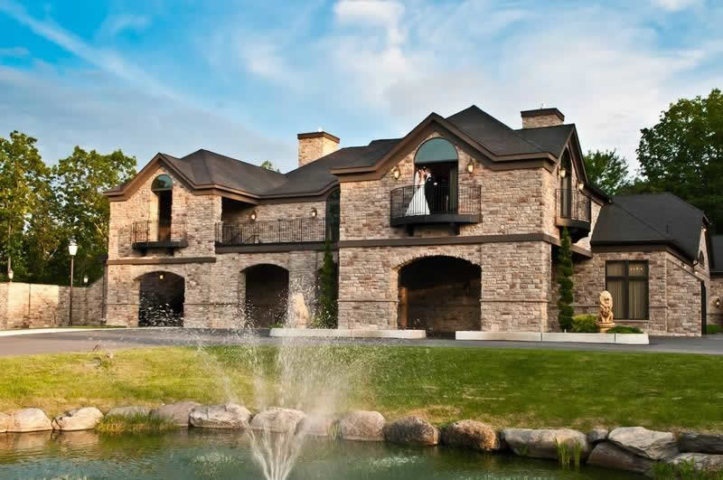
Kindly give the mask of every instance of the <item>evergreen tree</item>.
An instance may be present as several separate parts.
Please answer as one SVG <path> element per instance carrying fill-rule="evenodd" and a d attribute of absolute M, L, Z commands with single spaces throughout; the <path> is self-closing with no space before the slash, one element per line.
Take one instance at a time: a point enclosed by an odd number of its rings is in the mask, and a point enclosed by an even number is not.
<path fill-rule="evenodd" d="M 322 328 L 337 328 L 338 324 L 338 276 L 337 267 L 333 260 L 333 256 L 331 248 L 331 242 L 327 239 L 324 252 L 323 264 L 320 272 L 319 293 L 319 300 L 316 323 Z"/>
<path fill-rule="evenodd" d="M 570 235 L 566 227 L 563 231 L 561 246 L 558 253 L 557 274 L 557 280 L 559 287 L 559 298 L 557 302 L 558 310 L 558 319 L 560 327 L 563 331 L 572 331 L 574 311 L 572 305 L 574 300 L 573 293 L 573 277 L 572 244 Z"/>

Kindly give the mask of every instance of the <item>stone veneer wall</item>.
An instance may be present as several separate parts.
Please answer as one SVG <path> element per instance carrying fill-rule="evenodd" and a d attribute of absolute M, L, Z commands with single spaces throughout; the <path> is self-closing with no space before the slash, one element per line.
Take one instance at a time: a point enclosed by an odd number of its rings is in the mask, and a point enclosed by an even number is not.
<path fill-rule="evenodd" d="M 66 286 L 20 283 L 14 282 L 0 284 L 0 329 L 54 327 L 69 325 L 69 310 L 70 288 Z M 102 317 L 103 279 L 102 278 L 88 287 L 73 287 L 73 325 L 93 325 L 101 323 Z"/>
<path fill-rule="evenodd" d="M 708 291 L 708 297 L 709 301 L 708 306 L 708 325 L 719 325 L 723 326 L 723 276 L 717 275 L 712 277 L 711 278 L 710 287 Z M 715 303 L 718 298 L 721 302 L 721 307 L 717 307 Z"/>

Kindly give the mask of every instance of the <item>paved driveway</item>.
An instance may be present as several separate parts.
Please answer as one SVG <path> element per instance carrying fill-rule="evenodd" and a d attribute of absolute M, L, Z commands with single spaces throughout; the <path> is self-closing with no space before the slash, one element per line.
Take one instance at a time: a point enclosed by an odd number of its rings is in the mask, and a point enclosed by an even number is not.
<path fill-rule="evenodd" d="M 328 343 L 330 340 L 298 339 L 287 339 L 269 338 L 261 331 L 259 336 L 250 337 L 227 331 L 192 329 L 166 328 L 168 329 L 112 329 L 96 331 L 75 330 L 66 332 L 0 337 L 0 356 L 5 356 L 67 352 L 89 352 L 98 344 L 107 349 L 161 346 L 241 345 L 247 344 L 278 345 L 290 342 L 296 342 L 308 344 Z M 649 353 L 658 352 L 723 355 L 723 334 L 700 338 L 685 338 L 651 337 L 651 345 L 630 345 L 551 343 L 484 341 L 461 341 L 437 339 L 416 340 L 356 339 L 338 339 L 333 341 L 342 344 L 396 345 L 436 347 L 543 349 L 562 350 L 645 352 Z"/>

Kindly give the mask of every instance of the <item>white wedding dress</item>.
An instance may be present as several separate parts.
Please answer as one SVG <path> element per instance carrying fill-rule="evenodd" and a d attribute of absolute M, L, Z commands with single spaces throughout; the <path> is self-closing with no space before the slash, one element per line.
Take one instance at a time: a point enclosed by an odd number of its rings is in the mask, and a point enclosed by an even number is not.
<path fill-rule="evenodd" d="M 415 176 L 415 185 L 414 183 L 415 192 L 409 205 L 405 216 L 429 215 L 430 211 L 426 197 L 425 190 L 425 179 L 421 178 L 421 174 L 419 171 Z"/>

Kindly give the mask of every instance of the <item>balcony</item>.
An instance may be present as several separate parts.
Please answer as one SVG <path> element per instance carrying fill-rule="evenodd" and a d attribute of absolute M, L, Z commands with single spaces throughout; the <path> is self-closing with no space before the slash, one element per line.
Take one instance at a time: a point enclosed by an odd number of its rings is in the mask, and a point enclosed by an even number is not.
<path fill-rule="evenodd" d="M 394 227 L 405 226 L 411 236 L 415 226 L 447 224 L 452 226 L 458 235 L 460 224 L 473 224 L 481 222 L 481 186 L 462 186 L 455 188 L 448 186 L 437 186 L 425 192 L 424 187 L 406 186 L 390 191 L 390 225 Z"/>
<path fill-rule="evenodd" d="M 574 242 L 588 236 L 591 229 L 592 205 L 590 197 L 575 189 L 558 189 L 556 192 L 556 225 L 561 228 L 567 228 Z"/>
<path fill-rule="evenodd" d="M 216 246 L 283 245 L 313 243 L 323 243 L 328 239 L 332 242 L 337 242 L 339 235 L 338 224 L 328 223 L 324 217 L 316 217 L 312 218 L 283 219 L 267 221 L 258 221 L 240 224 L 234 224 L 220 223 L 216 224 Z"/>
<path fill-rule="evenodd" d="M 187 247 L 188 245 L 185 235 L 172 230 L 170 220 L 162 221 L 137 221 L 132 224 L 131 235 L 132 249 L 140 251 L 144 253 L 149 250 L 156 249 L 164 249 L 168 250 L 172 253 L 175 249 Z"/>

